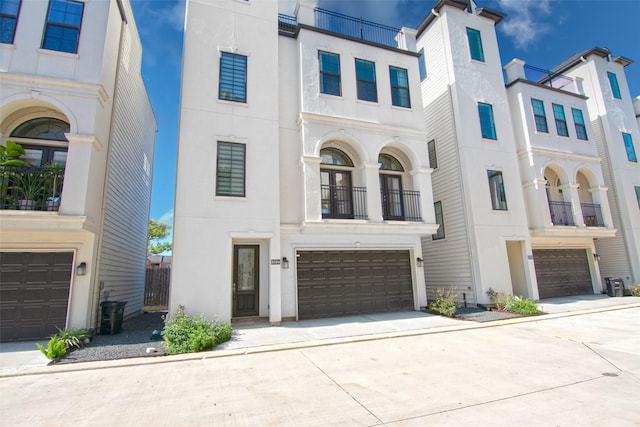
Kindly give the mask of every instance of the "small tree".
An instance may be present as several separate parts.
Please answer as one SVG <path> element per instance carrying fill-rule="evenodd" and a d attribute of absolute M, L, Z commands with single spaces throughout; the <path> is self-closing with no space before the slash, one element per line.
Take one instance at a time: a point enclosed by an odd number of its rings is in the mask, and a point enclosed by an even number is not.
<path fill-rule="evenodd" d="M 170 234 L 171 226 L 152 219 L 150 219 L 148 229 L 148 249 L 147 251 L 148 255 L 156 255 L 171 249 L 172 245 L 170 242 L 160 242 Z"/>

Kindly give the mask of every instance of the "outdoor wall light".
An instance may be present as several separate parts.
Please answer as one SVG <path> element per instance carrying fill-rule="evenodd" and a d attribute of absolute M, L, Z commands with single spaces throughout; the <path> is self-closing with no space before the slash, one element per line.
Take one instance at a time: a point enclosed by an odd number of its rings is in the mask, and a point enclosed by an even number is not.
<path fill-rule="evenodd" d="M 593 258 L 594 256 L 595 261 L 600 261 L 601 257 L 597 253 L 593 253 Z"/>
<path fill-rule="evenodd" d="M 82 276 L 86 275 L 87 267 L 87 266 L 86 262 L 81 262 L 76 268 L 76 275 L 78 276 Z"/>
<path fill-rule="evenodd" d="M 419 257 L 418 258 L 417 256 L 416 261 L 418 267 L 422 267 L 424 262 L 423 258 Z"/>
<path fill-rule="evenodd" d="M 285 257 L 283 257 L 282 260 L 282 268 L 284 269 L 288 269 L 289 267 L 289 260 Z"/>

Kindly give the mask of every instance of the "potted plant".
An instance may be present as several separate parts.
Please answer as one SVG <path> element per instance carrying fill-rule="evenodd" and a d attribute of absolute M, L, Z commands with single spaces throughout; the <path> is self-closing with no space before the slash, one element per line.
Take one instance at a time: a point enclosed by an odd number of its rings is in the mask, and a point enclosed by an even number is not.
<path fill-rule="evenodd" d="M 6 140 L 5 145 L 0 145 L 0 208 L 10 208 L 15 205 L 15 198 L 8 192 L 12 187 L 13 178 L 16 174 L 16 169 L 25 166 L 26 162 L 21 157 L 25 155 L 25 151 L 21 145 L 10 140 Z"/>
<path fill-rule="evenodd" d="M 57 162 L 53 162 L 45 165 L 43 171 L 45 176 L 48 195 L 46 202 L 46 207 L 48 211 L 57 211 L 60 203 L 60 195 L 62 188 L 63 179 L 65 170 L 65 166 L 61 163 Z"/>
<path fill-rule="evenodd" d="M 35 210 L 39 201 L 43 196 L 45 192 L 45 182 L 43 174 L 40 170 L 34 171 L 26 170 L 21 173 L 16 173 L 13 177 L 13 184 L 12 189 L 16 190 L 18 201 L 18 208 L 21 210 Z"/>

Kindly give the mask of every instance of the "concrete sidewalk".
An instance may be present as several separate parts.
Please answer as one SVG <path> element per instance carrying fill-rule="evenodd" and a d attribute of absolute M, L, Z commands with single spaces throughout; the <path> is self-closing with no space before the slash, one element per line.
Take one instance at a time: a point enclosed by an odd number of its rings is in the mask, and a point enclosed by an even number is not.
<path fill-rule="evenodd" d="M 586 295 L 542 300 L 539 305 L 546 314 L 541 316 L 517 318 L 483 323 L 455 319 L 419 312 L 399 312 L 325 319 L 283 322 L 280 327 L 272 327 L 262 320 L 234 323 L 233 339 L 217 347 L 214 351 L 170 357 L 137 358 L 47 366 L 49 362 L 36 347 L 35 342 L 5 343 L 0 344 L 0 377 L 29 374 L 81 370 L 105 366 L 119 366 L 135 364 L 160 363 L 178 358 L 194 359 L 280 350 L 295 348 L 304 348 L 341 343 L 385 339 L 386 338 L 427 334 L 468 329 L 492 327 L 510 323 L 536 321 L 572 315 L 634 307 L 640 307 L 640 297 L 611 298 L 605 295 Z"/>

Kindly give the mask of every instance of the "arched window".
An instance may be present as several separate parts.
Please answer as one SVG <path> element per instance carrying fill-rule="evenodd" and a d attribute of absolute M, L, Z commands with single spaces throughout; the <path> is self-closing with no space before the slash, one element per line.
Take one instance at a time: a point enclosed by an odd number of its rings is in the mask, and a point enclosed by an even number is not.
<path fill-rule="evenodd" d="M 399 161 L 394 157 L 388 154 L 383 153 L 379 155 L 378 161 L 381 170 L 394 171 L 404 172 L 404 169 Z"/>
<path fill-rule="evenodd" d="M 67 140 L 64 134 L 69 132 L 70 128 L 69 124 L 61 120 L 53 118 L 36 118 L 23 123 L 14 129 L 10 136 L 13 137 L 59 141 L 67 141 Z"/>
<path fill-rule="evenodd" d="M 353 196 L 353 192 L 351 170 L 353 167 L 353 163 L 347 154 L 336 148 L 330 148 L 325 148 L 320 151 L 321 161 L 321 166 L 320 170 L 321 178 L 321 206 L 323 218 L 341 218 L 354 219 Z"/>

